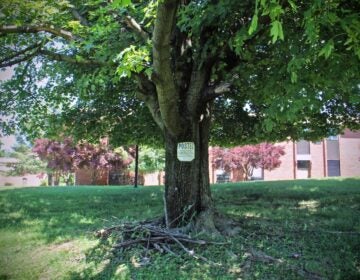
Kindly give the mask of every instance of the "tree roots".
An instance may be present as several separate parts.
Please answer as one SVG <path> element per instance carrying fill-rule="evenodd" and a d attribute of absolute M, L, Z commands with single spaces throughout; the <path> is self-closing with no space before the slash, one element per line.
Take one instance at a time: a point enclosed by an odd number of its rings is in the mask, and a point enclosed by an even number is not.
<path fill-rule="evenodd" d="M 107 239 L 111 236 L 116 238 L 113 247 L 114 251 L 122 250 L 127 250 L 135 246 L 140 247 L 142 257 L 140 262 L 136 262 L 137 266 L 142 266 L 150 264 L 149 254 L 154 251 L 175 256 L 179 256 L 183 253 L 195 259 L 203 261 L 214 266 L 221 266 L 221 264 L 216 263 L 196 253 L 195 250 L 198 246 L 213 245 L 222 245 L 231 244 L 228 242 L 219 242 L 213 241 L 216 236 L 233 235 L 239 233 L 240 229 L 236 223 L 228 218 L 218 214 L 214 215 L 210 215 L 204 212 L 204 216 L 200 215 L 196 221 L 183 228 L 169 229 L 165 228 L 162 219 L 140 222 L 129 223 L 124 223 L 111 227 L 102 229 L 96 232 L 96 236 L 103 239 Z M 320 280 L 324 279 L 319 275 L 299 266 L 289 264 L 287 261 L 270 256 L 259 250 L 249 247 L 244 256 L 244 261 L 241 267 L 243 276 L 246 278 L 251 269 L 252 265 L 257 262 L 260 262 L 271 265 L 281 265 L 295 272 L 302 277 L 312 280 Z M 196 238 L 200 236 L 207 237 L 202 239 Z M 194 237 L 189 232 L 196 233 Z"/>

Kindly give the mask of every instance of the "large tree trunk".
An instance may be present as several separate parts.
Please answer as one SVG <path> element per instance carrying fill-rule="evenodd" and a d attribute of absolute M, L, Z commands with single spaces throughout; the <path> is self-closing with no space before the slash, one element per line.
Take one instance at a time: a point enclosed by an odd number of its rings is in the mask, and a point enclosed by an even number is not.
<path fill-rule="evenodd" d="M 211 224 L 204 227 L 213 227 L 212 214 L 213 216 L 213 206 L 210 189 L 209 178 L 208 149 L 209 133 L 209 119 L 205 118 L 202 122 L 193 122 L 184 133 L 176 137 L 165 131 L 166 153 L 165 195 L 165 212 L 167 226 L 172 227 L 178 227 L 190 224 L 204 226 L 204 224 Z M 190 162 L 182 162 L 177 159 L 177 146 L 179 142 L 194 142 L 195 146 L 195 159 Z"/>
<path fill-rule="evenodd" d="M 211 71 L 216 59 L 207 53 L 193 53 L 186 34 L 181 34 L 180 30 L 176 29 L 177 10 L 182 1 L 177 0 L 165 0 L 159 2 L 152 37 L 153 47 L 152 51 L 153 59 L 153 70 L 150 82 L 143 75 L 138 75 L 139 85 L 139 95 L 147 105 L 155 121 L 164 132 L 166 145 L 165 192 L 165 219 L 168 227 L 180 227 L 188 225 L 194 225 L 196 230 L 216 231 L 214 220 L 214 212 L 209 183 L 208 146 L 209 137 L 210 117 L 207 108 L 209 103 L 219 92 L 213 85 L 209 87 Z M 177 146 L 179 142 L 193 142 L 195 146 L 195 159 L 190 162 L 180 162 L 177 158 Z"/>

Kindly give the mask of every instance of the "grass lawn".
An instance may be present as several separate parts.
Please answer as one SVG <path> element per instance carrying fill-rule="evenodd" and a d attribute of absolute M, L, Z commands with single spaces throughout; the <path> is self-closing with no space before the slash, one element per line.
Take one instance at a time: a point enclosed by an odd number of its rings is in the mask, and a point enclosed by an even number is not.
<path fill-rule="evenodd" d="M 176 257 L 157 253 L 150 254 L 150 265 L 138 267 L 139 250 L 134 249 L 124 253 L 110 251 L 112 240 L 101 241 L 94 237 L 95 230 L 125 221 L 143 219 L 160 216 L 163 208 L 162 203 L 163 187 L 141 187 L 137 189 L 124 186 L 43 187 L 10 189 L 0 188 L 0 280 L 9 279 L 272 279 L 360 279 L 360 178 L 349 179 L 307 180 L 272 182 L 254 182 L 217 185 L 213 186 L 213 196 L 219 210 L 229 215 L 239 222 L 241 229 L 240 233 L 229 239 L 227 245 L 214 245 L 203 247 L 194 247 L 194 251 L 215 263 L 216 265 L 192 258 L 184 254 Z"/>

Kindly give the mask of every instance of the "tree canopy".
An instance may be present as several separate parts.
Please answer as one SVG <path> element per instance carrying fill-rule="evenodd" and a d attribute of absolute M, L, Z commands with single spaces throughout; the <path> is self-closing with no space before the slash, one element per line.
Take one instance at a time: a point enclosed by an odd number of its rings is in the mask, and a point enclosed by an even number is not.
<path fill-rule="evenodd" d="M 209 183 L 208 142 L 230 145 L 289 139 L 317 139 L 323 136 L 336 134 L 346 127 L 357 130 L 360 126 L 360 73 L 359 69 L 360 47 L 360 4 L 358 0 L 317 0 L 305 1 L 283 0 L 158 0 L 139 1 L 133 0 L 29 0 L 3 0 L 0 18 L 0 68 L 17 65 L 13 78 L 1 85 L 1 111 L 10 116 L 11 122 L 0 122 L 5 131 L 16 125 L 31 137 L 65 135 L 70 134 L 79 139 L 96 140 L 105 135 L 118 144 L 165 144 L 165 204 L 164 219 L 166 227 L 174 227 L 192 225 L 200 231 L 217 232 L 224 223 L 216 217 Z M 177 160 L 177 145 L 182 142 L 194 142 L 194 158 L 191 162 Z"/>
<path fill-rule="evenodd" d="M 139 158 L 141 159 L 139 163 L 139 171 L 143 173 L 150 173 L 159 171 L 163 171 L 165 167 L 165 153 L 164 149 L 157 149 L 152 147 L 146 146 L 142 146 L 139 152 Z M 132 166 L 132 170 L 136 167 Z M 135 164 L 135 162 L 132 163 Z"/>
<path fill-rule="evenodd" d="M 72 173 L 79 169 L 90 169 L 92 173 L 92 182 L 95 184 L 97 178 L 104 172 L 111 169 L 121 170 L 122 169 L 126 169 L 133 160 L 120 151 L 114 151 L 104 144 L 94 145 L 84 141 L 77 144 L 75 144 L 71 138 L 66 138 L 61 141 L 57 141 L 43 138 L 41 139 L 36 139 L 32 151 L 42 160 L 47 163 L 48 173 L 54 176 L 54 184 L 58 186 L 61 176 L 69 180 Z"/>
<path fill-rule="evenodd" d="M 7 156 L 17 159 L 16 163 L 10 165 L 10 169 L 7 173 L 8 176 L 23 176 L 29 174 L 34 174 L 45 173 L 46 167 L 44 163 L 40 161 L 38 157 L 32 152 L 30 147 L 25 144 L 25 143 L 20 141 L 18 144 L 13 147 L 13 151 L 7 154 L 9 155 Z"/>
<path fill-rule="evenodd" d="M 266 0 L 248 1 L 226 0 L 168 1 L 92 0 L 34 1 L 3 0 L 0 18 L 0 67 L 16 66 L 13 79 L 1 84 L 0 112 L 12 117 L 11 121 L 1 122 L 2 129 L 9 132 L 16 126 L 33 138 L 44 136 L 49 137 L 57 135 L 59 131 L 83 139 L 98 140 L 100 136 L 107 135 L 118 144 L 139 143 L 157 144 L 162 141 L 162 126 L 174 132 L 180 124 L 178 111 L 185 110 L 189 116 L 198 111 L 200 116 L 207 110 L 212 112 L 211 142 L 230 145 L 267 140 L 280 140 L 290 136 L 294 138 L 314 138 L 339 132 L 343 127 L 359 128 L 360 22 L 359 17 L 360 5 L 358 1 L 329 0 L 295 1 Z M 201 85 L 201 96 L 195 93 L 194 81 L 206 79 L 207 83 Z M 171 48 L 167 48 L 166 42 L 171 42 Z M 171 59 L 170 65 L 162 62 Z M 197 75 L 194 69 L 202 70 Z M 197 109 L 192 111 L 191 107 L 196 105 Z"/>

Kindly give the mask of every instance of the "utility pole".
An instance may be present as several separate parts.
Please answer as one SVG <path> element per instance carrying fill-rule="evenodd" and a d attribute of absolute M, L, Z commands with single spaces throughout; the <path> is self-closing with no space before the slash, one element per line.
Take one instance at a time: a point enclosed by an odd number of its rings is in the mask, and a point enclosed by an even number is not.
<path fill-rule="evenodd" d="M 138 145 L 135 145 L 135 173 L 134 188 L 137 188 L 138 186 L 138 163 L 139 153 L 139 149 Z"/>

